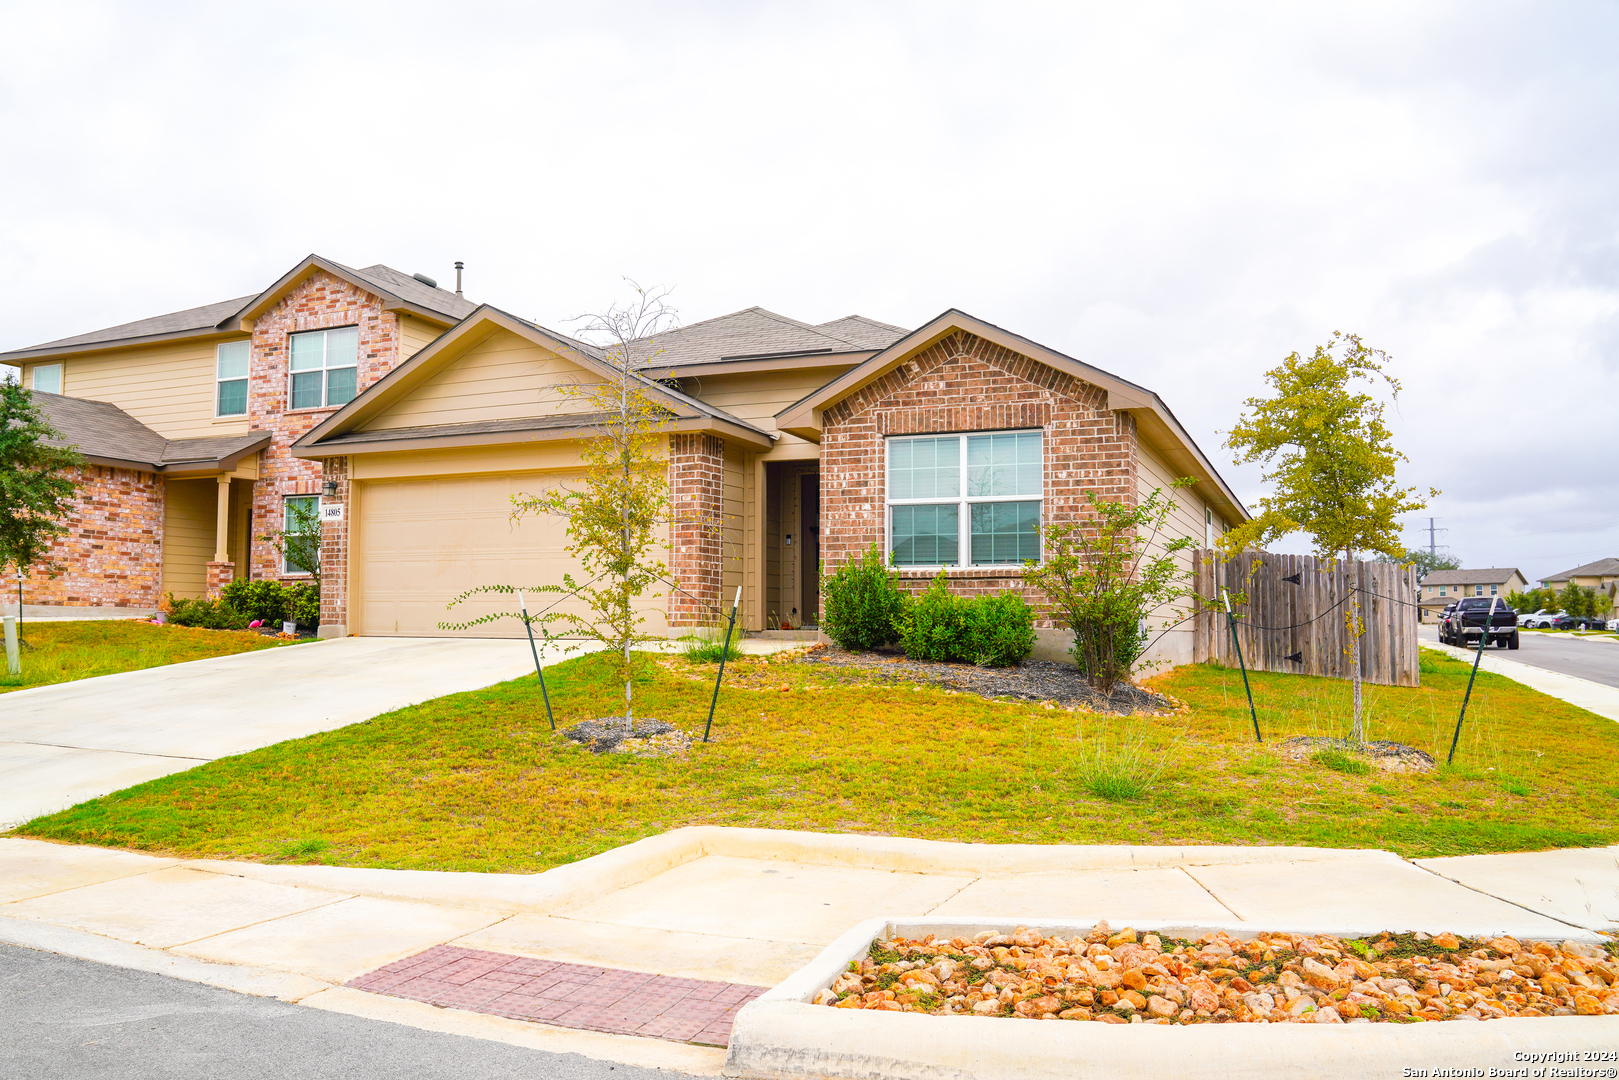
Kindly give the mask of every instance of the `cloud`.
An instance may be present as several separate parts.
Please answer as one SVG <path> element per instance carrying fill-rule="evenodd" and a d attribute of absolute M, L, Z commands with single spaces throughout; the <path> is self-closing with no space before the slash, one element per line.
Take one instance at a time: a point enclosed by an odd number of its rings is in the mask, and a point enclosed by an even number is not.
<path fill-rule="evenodd" d="M 1619 504 L 1616 238 L 1614 8 L 1597 4 L 655 4 L 124 4 L 0 5 L 0 129 L 10 166 L 0 173 L 0 345 L 14 347 L 257 290 L 309 252 L 447 277 L 452 259 L 466 260 L 468 293 L 554 325 L 617 294 L 620 274 L 670 284 L 688 320 L 759 304 L 812 321 L 858 312 L 912 326 L 954 305 L 1159 390 L 1211 456 L 1266 368 L 1345 329 L 1390 352 L 1405 387 L 1391 421 L 1410 459 L 1406 482 L 1444 489 L 1431 511 L 1468 564 L 1517 564 L 1531 578 L 1619 550 L 1619 526 L 1575 532 Z M 1226 475 L 1250 502 L 1263 491 L 1258 470 L 1229 468 Z"/>

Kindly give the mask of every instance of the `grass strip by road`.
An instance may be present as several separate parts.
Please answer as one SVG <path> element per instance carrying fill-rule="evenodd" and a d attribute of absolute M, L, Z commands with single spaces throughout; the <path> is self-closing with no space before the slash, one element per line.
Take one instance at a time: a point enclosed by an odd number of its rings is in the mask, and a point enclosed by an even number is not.
<path fill-rule="evenodd" d="M 20 650 L 21 676 L 8 676 L 0 665 L 0 693 L 28 688 L 218 656 L 231 655 L 292 643 L 253 633 L 203 630 L 128 620 L 25 620 L 21 636 L 28 646 Z"/>
<path fill-rule="evenodd" d="M 1487 672 L 1479 674 L 1456 765 L 1425 774 L 1361 772 L 1358 759 L 1283 761 L 1271 749 L 1284 736 L 1346 734 L 1350 687 L 1334 680 L 1258 672 L 1252 678 L 1267 744 L 1253 745 L 1240 672 L 1207 665 L 1181 667 L 1152 682 L 1186 707 L 1171 716 L 1120 719 L 923 687 L 872 684 L 860 671 L 752 656 L 729 666 L 712 742 L 678 758 L 591 754 L 551 734 L 533 677 L 436 700 L 149 782 L 26 824 L 20 835 L 189 856 L 308 861 L 388 868 L 534 872 L 683 825 L 716 824 L 987 842 L 1106 844 L 1274 844 L 1387 848 L 1411 857 L 1601 845 L 1619 842 L 1619 725 Z M 1368 738 L 1409 742 L 1444 760 L 1468 666 L 1427 650 L 1420 688 L 1367 686 Z M 636 677 L 637 714 L 670 720 L 700 735 L 715 668 L 676 657 L 642 655 Z M 608 713 L 621 697 L 600 655 L 559 664 L 547 676 L 560 724 Z"/>

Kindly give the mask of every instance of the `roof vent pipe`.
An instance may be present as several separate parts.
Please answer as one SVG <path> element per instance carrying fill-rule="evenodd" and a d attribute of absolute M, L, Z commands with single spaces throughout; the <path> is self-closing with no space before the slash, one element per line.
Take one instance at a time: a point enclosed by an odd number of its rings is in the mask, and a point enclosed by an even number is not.
<path fill-rule="evenodd" d="M 462 296 L 462 273 L 464 265 L 463 261 L 458 260 L 454 262 L 454 266 L 456 273 L 456 287 L 455 292 L 458 297 Z"/>

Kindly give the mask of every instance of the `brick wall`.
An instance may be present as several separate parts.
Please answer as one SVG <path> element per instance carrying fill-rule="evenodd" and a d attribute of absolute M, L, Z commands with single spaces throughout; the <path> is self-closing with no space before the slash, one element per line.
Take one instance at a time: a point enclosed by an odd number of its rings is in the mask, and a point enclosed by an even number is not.
<path fill-rule="evenodd" d="M 323 522 L 320 553 L 322 574 L 321 607 L 321 625 L 334 631 L 339 627 L 347 628 L 348 570 L 351 501 L 350 497 L 349 458 L 343 457 L 324 460 L 323 480 L 337 483 L 337 495 L 323 500 L 323 505 L 335 503 L 343 505 L 345 512 L 342 521 Z"/>
<path fill-rule="evenodd" d="M 669 471 L 675 520 L 671 529 L 671 571 L 682 588 L 669 597 L 668 621 L 671 626 L 690 626 L 712 621 L 721 602 L 724 441 L 709 434 L 676 433 L 670 437 Z"/>
<path fill-rule="evenodd" d="M 1086 489 L 1108 499 L 1134 500 L 1136 488 L 1135 421 L 1127 413 L 1108 411 L 1106 391 L 976 336 L 958 331 L 824 412 L 821 448 L 821 553 L 829 571 L 884 540 L 886 436 L 1042 427 L 1045 435 L 1044 522 L 1070 520 L 1084 511 Z M 1043 609 L 1043 597 L 1023 588 L 1021 569 L 960 567 L 949 570 L 953 591 L 968 595 L 1013 589 Z M 933 572 L 908 570 L 900 578 L 915 593 L 930 582 Z"/>
<path fill-rule="evenodd" d="M 292 458 L 289 446 L 336 411 L 335 407 L 287 412 L 290 333 L 351 325 L 358 326 L 357 392 L 364 391 L 397 363 L 400 329 L 396 315 L 383 310 L 380 297 L 342 280 L 318 271 L 255 321 L 253 332 L 248 414 L 254 428 L 273 432 L 272 442 L 260 455 L 260 478 L 254 486 L 252 528 L 255 537 L 283 528 L 283 499 L 290 495 L 319 495 L 323 478 L 321 462 Z M 254 542 L 250 575 L 254 578 L 300 579 L 283 573 L 280 558 L 269 543 Z M 323 580 L 346 582 L 346 568 L 323 563 Z M 346 563 L 346 521 L 343 543 L 333 550 Z"/>
<path fill-rule="evenodd" d="M 55 540 L 47 561 L 62 564 L 66 571 L 53 579 L 37 567 L 24 579 L 24 604 L 80 606 L 156 607 L 161 599 L 164 482 L 159 474 L 87 465 L 73 475 L 81 485 L 68 521 L 69 531 Z M 0 581 L 0 602 L 16 603 L 15 570 L 9 567 Z"/>

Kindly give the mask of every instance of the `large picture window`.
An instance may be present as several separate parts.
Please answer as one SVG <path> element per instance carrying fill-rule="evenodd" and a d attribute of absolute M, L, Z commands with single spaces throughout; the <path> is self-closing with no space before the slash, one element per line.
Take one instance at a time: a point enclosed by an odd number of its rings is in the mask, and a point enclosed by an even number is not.
<path fill-rule="evenodd" d="M 887 443 L 887 495 L 889 550 L 898 566 L 1016 565 L 1039 559 L 1043 476 L 1043 440 L 1041 430 L 957 435 L 893 437 Z"/>
<path fill-rule="evenodd" d="M 223 342 L 216 348 L 216 415 L 221 417 L 245 415 L 247 411 L 247 393 L 249 370 L 250 341 Z"/>
<path fill-rule="evenodd" d="M 290 335 L 289 401 L 292 410 L 318 408 L 345 404 L 355 398 L 358 328 L 350 326 Z"/>

